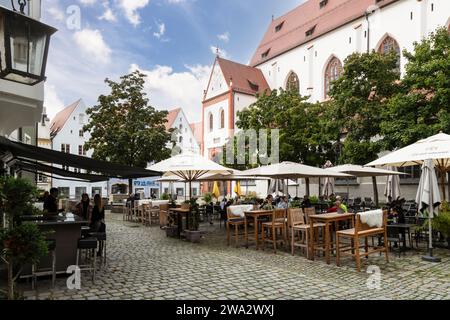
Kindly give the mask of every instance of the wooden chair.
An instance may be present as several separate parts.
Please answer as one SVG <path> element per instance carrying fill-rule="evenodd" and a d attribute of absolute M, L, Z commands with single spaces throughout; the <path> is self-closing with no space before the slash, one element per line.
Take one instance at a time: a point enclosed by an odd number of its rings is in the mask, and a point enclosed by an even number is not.
<path fill-rule="evenodd" d="M 152 206 L 152 208 L 150 210 L 150 214 L 149 219 L 150 225 L 155 224 L 159 224 L 160 207 L 158 206 Z"/>
<path fill-rule="evenodd" d="M 159 223 L 161 228 L 167 226 L 168 224 L 168 218 L 169 204 L 163 204 L 161 205 L 160 206 L 159 219 Z"/>
<path fill-rule="evenodd" d="M 262 223 L 262 236 L 263 250 L 264 250 L 266 241 L 273 243 L 274 253 L 276 253 L 277 247 L 277 242 L 281 241 L 283 243 L 287 243 L 286 228 L 286 219 L 287 209 L 276 209 L 272 211 L 271 222 L 266 222 Z M 277 231 L 281 231 L 280 232 L 282 236 L 282 239 L 277 239 Z M 268 232 L 269 238 L 265 238 L 265 234 L 266 230 Z"/>
<path fill-rule="evenodd" d="M 291 254 L 294 255 L 295 247 L 300 247 L 306 249 L 307 258 L 309 258 L 309 230 L 305 223 L 303 211 L 301 208 L 290 208 L 288 211 L 289 227 L 291 231 Z M 299 238 L 299 241 L 295 241 L 295 236 L 296 232 Z"/>
<path fill-rule="evenodd" d="M 142 213 L 141 219 L 144 226 L 149 226 L 150 224 L 150 213 L 151 207 L 150 209 L 150 204 L 143 204 L 142 207 L 141 211 Z"/>
<path fill-rule="evenodd" d="M 239 216 L 234 215 L 231 211 L 231 207 L 227 207 L 227 220 L 226 224 L 227 232 L 227 244 L 229 247 L 230 243 L 230 227 L 234 226 L 234 230 L 235 244 L 237 248 L 238 246 L 239 230 L 239 226 L 244 226 L 245 224 L 245 218 L 243 218 Z"/>
<path fill-rule="evenodd" d="M 361 222 L 361 215 L 366 213 L 364 212 L 356 214 L 355 228 L 338 231 L 336 233 L 336 264 L 340 267 L 340 261 L 341 253 L 348 251 L 351 251 L 350 255 L 355 258 L 356 262 L 357 271 L 360 272 L 361 266 L 361 254 L 367 258 L 372 253 L 384 252 L 386 261 L 389 262 L 389 253 L 387 231 L 387 217 L 388 213 L 385 209 L 383 212 L 382 227 L 373 227 Z M 383 236 L 383 247 L 373 247 L 375 249 L 369 250 L 368 238 L 379 235 Z M 340 242 L 343 237 L 351 240 L 351 247 L 341 247 Z M 361 247 L 360 239 L 364 239 L 364 253 L 359 252 Z"/>

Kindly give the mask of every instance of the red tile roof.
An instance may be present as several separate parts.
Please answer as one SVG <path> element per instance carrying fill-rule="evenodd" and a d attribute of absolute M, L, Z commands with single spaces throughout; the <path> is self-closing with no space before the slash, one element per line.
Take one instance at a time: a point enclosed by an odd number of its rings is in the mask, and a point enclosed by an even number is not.
<path fill-rule="evenodd" d="M 51 136 L 54 136 L 58 134 L 58 133 L 63 127 L 73 112 L 79 104 L 81 102 L 81 98 L 79 100 L 68 106 L 56 114 L 50 125 L 50 132 Z"/>
<path fill-rule="evenodd" d="M 374 0 L 328 0 L 327 4 L 321 9 L 320 4 L 321 0 L 309 0 L 286 14 L 272 21 L 269 27 L 249 64 L 252 66 L 256 66 L 279 55 L 329 32 L 354 20 L 364 16 L 367 9 L 371 6 L 376 4 L 380 8 L 400 0 L 384 0 L 377 2 Z M 312 31 L 311 35 L 307 36 L 308 31 Z M 275 29 L 279 29 L 278 33 Z"/>
<path fill-rule="evenodd" d="M 231 79 L 232 81 L 234 91 L 253 95 L 257 93 L 261 94 L 265 92 L 270 90 L 269 86 L 261 70 L 256 68 L 234 62 L 224 59 L 218 56 L 216 61 L 217 61 L 228 84 L 228 86 Z"/>
<path fill-rule="evenodd" d="M 166 130 L 170 130 L 172 128 L 173 124 L 177 118 L 178 115 L 181 110 L 181 108 L 178 108 L 171 110 L 168 112 L 167 121 L 165 125 L 166 126 Z"/>
<path fill-rule="evenodd" d="M 191 123 L 190 126 L 196 140 L 200 147 L 202 140 L 202 131 L 203 125 L 202 127 L 202 122 L 197 122 L 199 123 Z"/>

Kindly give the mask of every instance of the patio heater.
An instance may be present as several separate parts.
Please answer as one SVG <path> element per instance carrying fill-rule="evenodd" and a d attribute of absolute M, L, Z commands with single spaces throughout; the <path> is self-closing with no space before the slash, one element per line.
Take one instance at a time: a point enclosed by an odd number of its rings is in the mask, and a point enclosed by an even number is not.
<path fill-rule="evenodd" d="M 19 12 L 16 8 L 12 0 L 13 11 L 0 6 L 0 78 L 32 86 L 45 80 L 45 72 L 49 46 L 50 38 L 57 30 L 52 27 L 42 23 L 25 15 L 24 9 L 27 1 L 23 0 L 18 0 Z"/>

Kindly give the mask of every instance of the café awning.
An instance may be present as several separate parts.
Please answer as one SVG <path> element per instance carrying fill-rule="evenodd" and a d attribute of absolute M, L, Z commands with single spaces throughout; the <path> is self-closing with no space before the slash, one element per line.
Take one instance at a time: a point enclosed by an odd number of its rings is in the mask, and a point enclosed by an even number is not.
<path fill-rule="evenodd" d="M 104 181 L 110 178 L 133 179 L 145 177 L 160 176 L 159 172 L 145 169 L 126 166 L 105 161 L 96 160 L 91 158 L 70 154 L 21 143 L 12 141 L 4 137 L 0 137 L 0 159 L 8 166 L 19 170 L 31 172 L 41 172 L 53 174 L 60 176 L 93 182 Z M 91 173 L 80 173 L 61 169 L 50 164 L 58 165 L 85 170 Z"/>

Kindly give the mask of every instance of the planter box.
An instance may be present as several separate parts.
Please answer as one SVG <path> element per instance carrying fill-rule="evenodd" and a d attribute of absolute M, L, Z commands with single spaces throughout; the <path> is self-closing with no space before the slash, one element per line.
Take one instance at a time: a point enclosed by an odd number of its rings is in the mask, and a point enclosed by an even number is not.
<path fill-rule="evenodd" d="M 193 231 L 185 230 L 185 233 L 186 239 L 193 243 L 199 243 L 201 238 L 201 232 L 199 231 Z"/>

